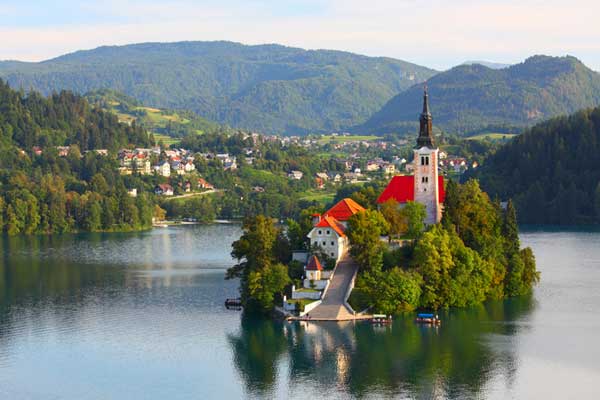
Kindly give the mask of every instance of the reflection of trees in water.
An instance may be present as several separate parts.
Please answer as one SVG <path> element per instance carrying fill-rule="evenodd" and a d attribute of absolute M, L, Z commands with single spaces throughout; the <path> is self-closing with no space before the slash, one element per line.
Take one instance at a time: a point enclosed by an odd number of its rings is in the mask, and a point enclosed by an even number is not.
<path fill-rule="evenodd" d="M 252 316 L 244 315 L 241 320 L 241 331 L 239 335 L 230 335 L 228 339 L 233 349 L 235 364 L 242 376 L 247 386 L 248 391 L 257 395 L 264 395 L 272 389 L 277 378 L 277 363 L 280 357 L 287 350 L 287 342 L 283 330 L 283 323 Z"/>
<path fill-rule="evenodd" d="M 115 285 L 122 287 L 126 276 L 121 269 L 76 264 L 66 255 L 61 257 L 59 251 L 73 243 L 73 235 L 59 236 L 30 236 L 0 237 L 0 347 L 17 334 L 15 326 L 19 323 L 26 323 L 36 329 L 41 329 L 45 319 L 51 320 L 53 325 L 58 325 L 65 329 L 78 324 L 78 318 L 88 300 L 94 303 L 99 302 L 98 295 L 103 292 L 98 288 Z M 46 259 L 44 253 L 50 250 L 56 252 L 58 256 Z M 93 236 L 87 240 L 94 240 Z"/>
<path fill-rule="evenodd" d="M 277 365 L 285 354 L 289 356 L 290 386 L 306 384 L 314 390 L 331 390 L 336 385 L 342 391 L 357 397 L 374 394 L 434 398 L 471 398 L 480 396 L 482 388 L 494 376 L 501 374 L 511 383 L 516 372 L 515 336 L 524 326 L 518 322 L 532 312 L 534 302 L 530 296 L 499 302 L 490 302 L 478 307 L 442 312 L 443 326 L 435 328 L 415 324 L 410 316 L 397 318 L 392 327 L 377 327 L 366 323 L 348 324 L 326 323 L 279 323 L 268 320 L 252 321 L 251 317 L 244 317 L 240 335 L 230 338 L 237 366 L 250 392 L 264 394 L 273 389 L 277 380 Z"/>

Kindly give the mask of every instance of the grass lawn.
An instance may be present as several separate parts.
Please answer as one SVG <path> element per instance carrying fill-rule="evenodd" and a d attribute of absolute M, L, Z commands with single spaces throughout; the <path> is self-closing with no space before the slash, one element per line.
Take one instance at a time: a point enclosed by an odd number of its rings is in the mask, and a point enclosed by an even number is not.
<path fill-rule="evenodd" d="M 465 138 L 468 140 L 482 140 L 486 139 L 497 140 L 509 140 L 518 135 L 516 134 L 502 133 L 482 133 L 484 134 L 480 134 Z"/>
<path fill-rule="evenodd" d="M 156 133 L 157 132 L 152 132 L 154 136 L 157 143 L 161 141 L 162 140 L 165 145 L 170 146 L 170 145 L 179 143 L 180 141 L 179 139 L 170 137 L 165 135 Z"/>
<path fill-rule="evenodd" d="M 332 142 L 339 143 L 343 143 L 355 141 L 371 141 L 376 140 L 381 138 L 379 136 L 369 135 L 362 135 L 340 136 L 334 136 L 328 135 L 330 136 L 322 136 L 318 143 L 323 144 Z"/>
<path fill-rule="evenodd" d="M 314 201 L 324 205 L 331 203 L 333 201 L 335 194 L 334 192 L 329 192 L 322 190 L 309 190 L 304 192 L 299 195 L 299 200 Z"/>

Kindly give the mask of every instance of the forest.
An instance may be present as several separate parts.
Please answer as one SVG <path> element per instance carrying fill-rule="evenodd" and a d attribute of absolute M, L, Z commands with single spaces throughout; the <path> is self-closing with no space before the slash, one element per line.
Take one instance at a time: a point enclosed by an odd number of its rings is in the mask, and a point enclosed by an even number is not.
<path fill-rule="evenodd" d="M 148 146 L 153 140 L 143 129 L 119 123 L 116 116 L 93 108 L 81 97 L 68 92 L 54 93 L 46 99 L 35 92 L 26 94 L 10 89 L 6 83 L 0 81 L 0 230 L 10 234 L 57 233 L 79 231 L 118 231 L 150 228 L 154 204 L 149 195 L 143 193 L 135 198 L 128 196 L 125 178 L 119 175 L 117 161 L 112 157 L 93 151 L 102 148 L 114 153 L 119 147 L 133 145 Z M 56 146 L 69 146 L 68 156 L 60 156 Z"/>
<path fill-rule="evenodd" d="M 520 222 L 539 224 L 591 224 L 600 223 L 600 108 L 582 110 L 570 116 L 555 118 L 537 125 L 500 148 L 486 159 L 482 166 L 471 174 L 480 180 L 483 188 L 492 196 L 505 200 L 510 198 L 514 199 Z"/>

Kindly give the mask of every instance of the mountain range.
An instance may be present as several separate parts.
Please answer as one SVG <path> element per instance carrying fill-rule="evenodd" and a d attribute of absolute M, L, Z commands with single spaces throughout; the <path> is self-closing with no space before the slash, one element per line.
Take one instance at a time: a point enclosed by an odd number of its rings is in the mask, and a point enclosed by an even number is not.
<path fill-rule="evenodd" d="M 580 109 L 600 105 L 600 74 L 588 68 L 576 58 L 568 56 L 564 57 L 532 56 L 522 63 L 501 69 L 492 69 L 480 64 L 461 65 L 431 77 L 427 83 L 435 126 L 449 132 L 464 134 L 482 131 L 517 131 L 549 118 L 574 112 Z M 423 85 L 416 85 L 398 94 L 365 123 L 354 129 L 363 132 L 391 133 L 414 132 L 422 102 Z"/>
<path fill-rule="evenodd" d="M 177 43 L 150 43 L 102 47 L 86 51 L 80 51 L 37 63 L 6 61 L 0 63 L 0 75 L 14 88 L 34 89 L 46 94 L 66 88 L 81 94 L 100 89 L 113 89 L 136 99 L 148 106 L 191 110 L 206 118 L 240 128 L 270 133 L 296 134 L 335 131 L 363 122 L 396 94 L 431 77 L 437 71 L 403 61 L 390 58 L 364 56 L 340 51 L 320 50 L 311 51 L 277 45 L 248 46 L 230 42 L 181 42 Z"/>
<path fill-rule="evenodd" d="M 229 42 L 179 42 L 175 43 L 151 43 L 101 47 L 91 50 L 79 51 L 38 63 L 11 61 L 0 62 L 0 76 L 14 88 L 35 89 L 46 95 L 66 88 L 80 94 L 103 89 L 115 90 L 136 99 L 144 106 L 192 111 L 207 119 L 238 128 L 266 133 L 287 134 L 323 133 L 346 130 L 357 133 L 396 134 L 414 134 L 422 100 L 423 82 L 427 80 L 435 127 L 451 133 L 466 135 L 481 132 L 518 132 L 543 120 L 600 104 L 600 75 L 573 57 L 533 56 L 521 63 L 508 66 L 477 62 L 469 62 L 442 72 L 392 58 L 372 57 L 332 50 L 306 50 L 273 44 L 252 46 Z"/>

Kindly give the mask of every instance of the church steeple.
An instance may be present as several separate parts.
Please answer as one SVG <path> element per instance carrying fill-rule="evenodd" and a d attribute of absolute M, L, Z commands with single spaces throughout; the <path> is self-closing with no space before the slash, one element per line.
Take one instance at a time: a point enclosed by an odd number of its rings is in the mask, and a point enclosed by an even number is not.
<path fill-rule="evenodd" d="M 432 130 L 432 116 L 430 112 L 429 107 L 428 94 L 427 87 L 425 84 L 424 93 L 423 106 L 423 110 L 420 116 L 420 128 L 419 135 L 417 141 L 417 148 L 426 147 L 430 148 L 434 148 L 434 142 Z"/>

